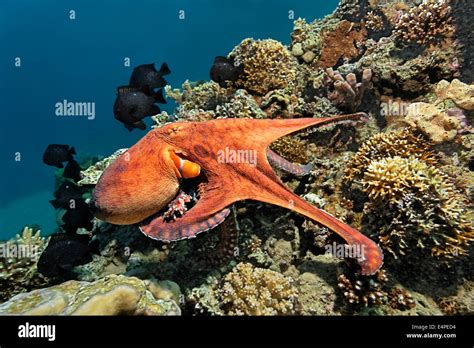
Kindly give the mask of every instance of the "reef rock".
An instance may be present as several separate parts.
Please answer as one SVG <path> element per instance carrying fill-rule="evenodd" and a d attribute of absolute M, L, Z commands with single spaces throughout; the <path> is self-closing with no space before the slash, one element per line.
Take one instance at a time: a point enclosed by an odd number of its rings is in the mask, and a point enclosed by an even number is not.
<path fill-rule="evenodd" d="M 417 128 L 424 134 L 434 143 L 438 144 L 447 141 L 453 140 L 461 127 L 459 120 L 455 117 L 449 116 L 434 105 L 420 102 L 418 103 L 414 103 L 409 106 L 407 110 L 407 115 L 405 118 L 405 122 L 412 126 Z"/>
<path fill-rule="evenodd" d="M 471 111 L 474 110 L 474 85 L 469 85 L 464 83 L 457 79 L 455 79 L 450 83 L 445 80 L 440 81 L 437 85 L 435 89 L 436 94 L 439 100 L 451 100 L 459 107 L 465 110 Z"/>
<path fill-rule="evenodd" d="M 158 282 L 151 280 L 144 281 L 133 277 L 111 275 L 92 283 L 73 280 L 51 287 L 17 295 L 0 306 L 0 314 L 7 315 L 11 314 L 34 315 L 177 315 L 182 314 L 176 300 L 179 296 L 179 288 L 170 282 Z"/>

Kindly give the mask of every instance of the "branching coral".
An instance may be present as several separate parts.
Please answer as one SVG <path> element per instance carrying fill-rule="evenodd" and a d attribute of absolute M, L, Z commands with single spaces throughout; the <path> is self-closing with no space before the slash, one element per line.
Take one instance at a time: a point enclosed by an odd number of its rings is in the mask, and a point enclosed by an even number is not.
<path fill-rule="evenodd" d="M 232 118 L 266 118 L 267 114 L 261 110 L 258 104 L 252 96 L 246 90 L 240 89 L 234 93 L 230 99 L 230 101 L 217 106 L 215 112 L 215 117 Z"/>
<path fill-rule="evenodd" d="M 428 163 L 436 163 L 436 159 L 434 154 L 431 149 L 431 144 L 424 136 L 409 128 L 399 130 L 388 133 L 380 133 L 373 136 L 362 145 L 357 153 L 351 160 L 345 171 L 345 181 L 351 181 L 357 178 L 361 178 L 366 169 L 372 161 L 380 160 L 386 157 L 391 157 L 398 156 L 403 158 L 407 158 L 413 156 Z"/>
<path fill-rule="evenodd" d="M 396 156 L 394 157 L 389 157 L 376 161 L 372 161 L 367 168 L 364 176 L 362 182 L 365 192 L 368 193 L 369 197 L 374 200 L 378 199 L 387 200 L 391 202 L 395 202 L 403 197 L 405 194 L 413 189 L 422 190 L 428 189 L 422 177 L 423 173 L 418 167 L 424 165 L 413 157 L 407 158 Z"/>
<path fill-rule="evenodd" d="M 35 231 L 33 228 L 25 227 L 22 233 L 6 243 L 2 247 L 3 255 L 0 256 L 0 301 L 4 301 L 17 294 L 41 287 L 47 284 L 47 280 L 37 271 L 37 261 L 46 244 L 46 239 L 42 237 L 39 230 Z"/>
<path fill-rule="evenodd" d="M 430 249 L 432 255 L 450 257 L 465 254 L 467 245 L 474 240 L 474 234 L 466 207 L 466 199 L 457 189 L 448 176 L 436 167 L 436 161 L 427 143 L 422 136 L 416 136 L 407 129 L 397 132 L 376 135 L 363 145 L 346 170 L 346 179 L 350 180 L 361 178 L 363 189 L 368 195 L 371 202 L 366 208 L 365 229 L 380 241 L 381 246 L 396 258 L 401 255 L 405 255 L 414 248 Z"/>
<path fill-rule="evenodd" d="M 369 29 L 373 31 L 380 31 L 384 29 L 384 22 L 382 17 L 378 14 L 377 14 L 372 11 L 371 11 L 367 13 L 366 20 L 366 27 Z"/>
<path fill-rule="evenodd" d="M 243 65 L 244 73 L 235 83 L 236 86 L 257 94 L 264 95 L 272 90 L 279 89 L 283 89 L 293 84 L 296 77 L 296 60 L 286 48 L 279 42 L 271 39 L 263 40 L 254 40 L 249 38 L 244 40 L 228 55 L 234 59 L 236 65 Z"/>
<path fill-rule="evenodd" d="M 395 26 L 395 35 L 402 40 L 410 43 L 413 42 L 422 45 L 434 42 L 437 40 L 449 37 L 454 33 L 455 29 L 451 15 L 451 8 L 447 3 L 434 0 L 429 0 L 409 10 L 408 12 L 401 16 L 398 22 Z"/>
<path fill-rule="evenodd" d="M 355 112 L 360 105 L 363 97 L 366 90 L 371 88 L 372 71 L 369 69 L 365 69 L 362 74 L 362 78 L 361 82 L 357 82 L 357 76 L 353 73 L 348 74 L 345 79 L 340 73 L 335 73 L 332 68 L 328 68 L 326 71 L 328 78 L 333 82 L 334 90 L 330 93 L 328 97 L 334 105 L 347 109 L 351 112 Z"/>
<path fill-rule="evenodd" d="M 294 313 L 294 309 L 297 293 L 288 279 L 279 273 L 261 268 L 254 268 L 251 264 L 245 263 L 239 263 L 232 272 L 228 274 L 224 277 L 223 282 L 217 291 L 222 307 L 228 315 L 282 315 Z"/>
<path fill-rule="evenodd" d="M 182 84 L 182 90 L 176 89 L 172 89 L 169 85 L 165 87 L 166 96 L 176 101 L 179 105 L 178 116 L 185 116 L 188 111 L 195 110 L 206 111 L 213 110 L 220 104 L 227 101 L 227 93 L 226 89 L 221 87 L 215 81 L 203 82 L 198 82 L 194 83 L 187 80 Z"/>

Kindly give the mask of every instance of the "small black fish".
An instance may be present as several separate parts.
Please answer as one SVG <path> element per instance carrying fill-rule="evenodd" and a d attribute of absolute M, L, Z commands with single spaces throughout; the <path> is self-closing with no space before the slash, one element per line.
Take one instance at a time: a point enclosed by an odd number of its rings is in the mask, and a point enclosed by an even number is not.
<path fill-rule="evenodd" d="M 43 162 L 48 165 L 55 166 L 59 168 L 63 168 L 63 162 L 71 160 L 76 153 L 74 147 L 70 147 L 69 145 L 50 144 L 46 149 L 43 155 Z"/>
<path fill-rule="evenodd" d="M 234 65 L 234 61 L 235 60 L 220 56 L 216 56 L 210 71 L 210 76 L 212 80 L 218 83 L 221 87 L 226 88 L 228 85 L 228 81 L 235 82 L 243 72 L 243 66 L 241 65 L 237 67 Z"/>
<path fill-rule="evenodd" d="M 92 220 L 94 216 L 87 203 L 83 199 L 79 199 L 74 202 L 74 207 L 69 207 L 64 215 L 63 214 L 62 221 L 65 223 L 61 226 L 66 233 L 71 234 L 75 234 L 78 228 L 84 228 L 87 230 L 92 230 L 93 226 Z"/>
<path fill-rule="evenodd" d="M 77 182 L 81 180 L 81 174 L 80 176 L 81 169 L 78 163 L 78 162 L 73 159 L 71 159 L 67 164 L 65 168 L 63 173 L 63 177 L 69 178 Z"/>
<path fill-rule="evenodd" d="M 90 238 L 88 235 L 73 235 L 61 233 L 51 235 L 48 245 L 41 255 L 38 261 L 37 266 L 38 271 L 45 276 L 50 277 L 58 276 L 69 272 L 76 266 L 88 263 L 92 261 L 92 256 L 88 245 Z"/>
<path fill-rule="evenodd" d="M 126 128 L 130 131 L 136 128 L 144 130 L 146 127 L 142 119 L 148 116 L 151 116 L 160 113 L 160 108 L 154 104 L 157 103 L 166 103 L 161 89 L 152 96 L 148 96 L 143 92 L 133 87 L 118 87 L 117 98 L 114 105 L 114 110 L 115 118 L 124 124 Z"/>
<path fill-rule="evenodd" d="M 55 199 L 50 201 L 55 209 L 63 208 L 67 209 L 70 207 L 72 199 L 74 201 L 81 200 L 84 192 L 84 189 L 80 187 L 69 181 L 64 181 L 61 185 L 54 193 Z"/>
<path fill-rule="evenodd" d="M 154 93 L 154 89 L 164 87 L 166 84 L 166 80 L 162 77 L 171 73 L 171 71 L 166 63 L 163 63 L 159 71 L 156 70 L 154 63 L 150 64 L 146 64 L 135 67 L 131 76 L 129 83 L 130 87 L 134 87 L 139 89 L 143 91 L 150 96 Z"/>

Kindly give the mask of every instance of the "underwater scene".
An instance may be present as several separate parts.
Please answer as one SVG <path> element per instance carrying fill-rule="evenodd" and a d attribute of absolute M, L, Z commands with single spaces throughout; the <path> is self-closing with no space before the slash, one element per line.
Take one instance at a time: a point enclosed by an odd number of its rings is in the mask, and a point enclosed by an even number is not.
<path fill-rule="evenodd" d="M 0 145 L 2 160 L 0 216 L 0 315 L 339 316 L 343 315 L 430 316 L 472 315 L 474 311 L 474 4 L 471 0 L 275 0 L 220 1 L 216 0 L 70 1 L 3 0 L 0 4 L 0 65 L 2 121 Z"/>

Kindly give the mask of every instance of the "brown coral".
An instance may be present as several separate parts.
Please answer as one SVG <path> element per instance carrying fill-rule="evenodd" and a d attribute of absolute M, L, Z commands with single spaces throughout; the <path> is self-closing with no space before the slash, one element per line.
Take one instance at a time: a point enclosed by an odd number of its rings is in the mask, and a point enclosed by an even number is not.
<path fill-rule="evenodd" d="M 228 56 L 233 57 L 236 65 L 243 65 L 244 73 L 235 83 L 237 87 L 242 88 L 260 95 L 264 95 L 272 90 L 279 89 L 284 89 L 294 82 L 296 76 L 295 67 L 296 63 L 295 59 L 285 46 L 279 42 L 271 39 L 263 40 L 255 40 L 248 38 L 242 41 Z"/>
<path fill-rule="evenodd" d="M 341 59 L 348 61 L 360 55 L 359 46 L 364 40 L 367 34 L 366 29 L 358 24 L 343 19 L 334 30 L 325 33 L 323 39 L 323 46 L 321 50 L 321 54 L 317 64 L 320 67 L 327 68 L 335 66 Z"/>
<path fill-rule="evenodd" d="M 435 42 L 437 40 L 449 37 L 455 32 L 455 29 L 451 15 L 451 7 L 445 2 L 434 1 L 432 0 L 423 3 L 418 6 L 411 9 L 401 17 L 395 26 L 395 35 L 400 39 L 409 43 L 415 43 L 423 45 Z"/>

